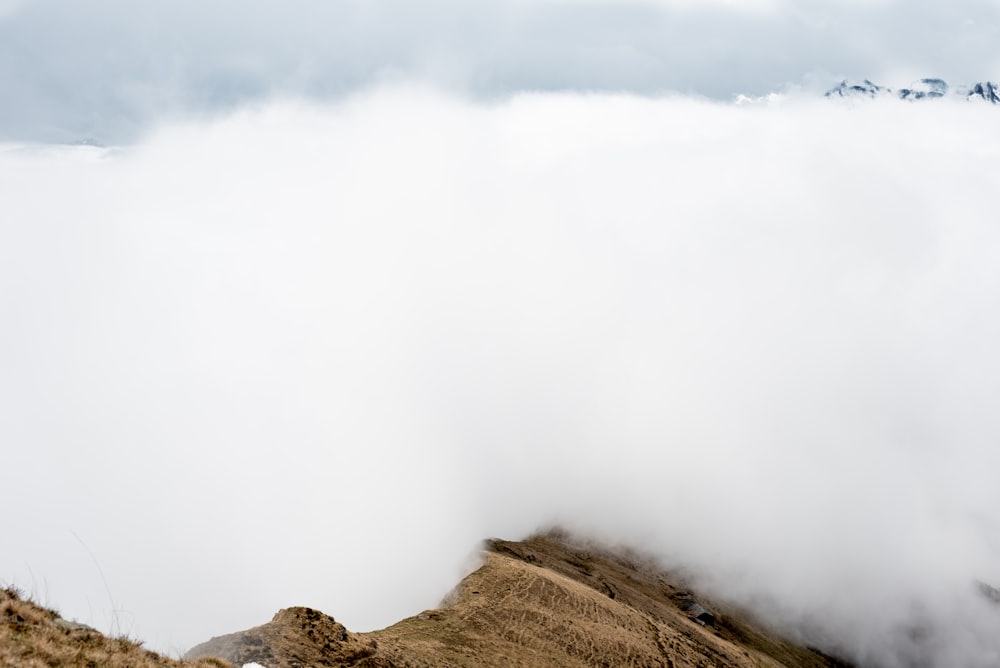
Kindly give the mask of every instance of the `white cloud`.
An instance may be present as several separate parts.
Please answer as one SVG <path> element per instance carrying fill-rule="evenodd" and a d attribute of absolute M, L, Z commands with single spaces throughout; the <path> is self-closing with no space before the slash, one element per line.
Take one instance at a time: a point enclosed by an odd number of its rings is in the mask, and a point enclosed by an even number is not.
<path fill-rule="evenodd" d="M 700 571 L 705 582 L 858 657 L 892 666 L 921 651 L 937 665 L 994 665 L 996 612 L 977 600 L 972 581 L 1000 582 L 995 400 L 1000 369 L 994 193 L 998 182 L 994 108 L 957 103 L 846 106 L 794 98 L 743 106 L 607 95 L 524 95 L 489 104 L 398 85 L 325 107 L 283 102 L 245 110 L 210 123 L 167 126 L 129 150 L 9 148 L 0 153 L 0 181 L 6 185 L 0 218 L 0 442 L 5 443 L 6 491 L 20 509 L 8 521 L 0 576 L 44 593 L 66 613 L 107 629 L 113 622 L 168 650 L 266 621 L 277 608 L 311 604 L 357 630 L 382 625 L 433 604 L 461 574 L 478 538 L 515 537 L 553 520 L 636 544 Z M 913 646 L 913 623 L 932 628 L 928 645 Z M 92 552 L 109 580 L 106 587 L 74 532 Z"/>

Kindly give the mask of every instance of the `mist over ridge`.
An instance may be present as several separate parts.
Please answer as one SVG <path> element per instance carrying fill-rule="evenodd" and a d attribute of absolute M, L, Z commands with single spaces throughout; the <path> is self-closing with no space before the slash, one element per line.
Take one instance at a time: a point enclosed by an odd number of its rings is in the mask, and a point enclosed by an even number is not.
<path fill-rule="evenodd" d="M 515 537 L 552 522 L 644 549 L 697 572 L 700 581 L 870 665 L 995 665 L 997 610 L 976 593 L 975 582 L 1000 583 L 1000 502 L 995 401 L 1000 382 L 996 208 L 996 109 L 947 100 L 928 107 L 885 101 L 850 108 L 793 97 L 755 105 L 603 94 L 523 94 L 488 104 L 418 86 L 392 85 L 329 106 L 280 101 L 238 111 L 211 122 L 165 125 L 128 150 L 8 146 L 0 150 L 0 300 L 5 326 L 0 329 L 0 441 L 10 443 L 11 491 L 33 503 L 11 520 L 0 576 L 47 592 L 67 612 L 101 624 L 120 607 L 148 641 L 167 650 L 257 622 L 281 606 L 312 604 L 359 631 L 433 605 L 462 572 L 464 557 L 487 535 Z M 110 597 L 73 532 L 93 551 L 108 579 Z"/>

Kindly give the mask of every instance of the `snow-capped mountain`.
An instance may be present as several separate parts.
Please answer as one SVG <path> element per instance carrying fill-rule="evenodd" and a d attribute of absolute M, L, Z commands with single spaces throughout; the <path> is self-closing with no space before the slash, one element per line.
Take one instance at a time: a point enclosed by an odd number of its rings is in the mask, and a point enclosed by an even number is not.
<path fill-rule="evenodd" d="M 964 93 L 967 98 L 979 97 L 993 104 L 1000 104 L 1000 87 L 999 85 L 989 81 L 974 84 L 967 87 L 967 91 Z"/>
<path fill-rule="evenodd" d="M 949 89 L 948 85 L 944 80 L 931 78 L 926 78 L 918 81 L 910 88 L 900 88 L 897 93 L 901 99 L 909 99 L 918 100 L 928 98 L 940 98 L 945 96 Z"/>
<path fill-rule="evenodd" d="M 993 104 L 1000 104 L 1000 86 L 992 81 L 979 82 L 969 85 L 951 87 L 945 80 L 934 78 L 923 78 L 908 87 L 896 90 L 876 84 L 867 79 L 860 82 L 850 82 L 845 80 L 827 92 L 825 97 L 856 98 L 873 98 L 887 96 L 894 96 L 906 100 L 918 100 L 942 98 L 948 96 L 963 97 L 967 99 L 980 99 Z"/>
<path fill-rule="evenodd" d="M 845 98 L 862 97 L 874 98 L 891 92 L 890 89 L 875 84 L 866 78 L 863 82 L 849 83 L 846 79 L 832 89 L 826 92 L 825 97 L 841 97 Z"/>

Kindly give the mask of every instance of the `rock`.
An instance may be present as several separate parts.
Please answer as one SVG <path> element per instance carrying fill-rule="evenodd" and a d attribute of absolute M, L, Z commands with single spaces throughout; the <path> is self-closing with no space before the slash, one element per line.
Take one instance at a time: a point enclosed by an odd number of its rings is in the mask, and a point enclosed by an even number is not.
<path fill-rule="evenodd" d="M 291 607 L 277 612 L 269 623 L 247 630 L 214 638 L 191 649 L 184 657 L 190 659 L 211 656 L 217 656 L 239 665 L 258 663 L 269 668 L 293 668 L 297 666 L 330 665 L 350 665 L 375 653 L 373 644 L 348 631 L 331 616 L 308 607 Z"/>

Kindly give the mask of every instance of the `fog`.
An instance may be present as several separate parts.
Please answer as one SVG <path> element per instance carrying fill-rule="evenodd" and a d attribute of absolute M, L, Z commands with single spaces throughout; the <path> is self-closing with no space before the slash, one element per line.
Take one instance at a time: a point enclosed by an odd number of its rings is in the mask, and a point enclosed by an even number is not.
<path fill-rule="evenodd" d="M 796 96 L 743 105 L 607 94 L 522 94 L 485 102 L 417 85 L 391 84 L 327 105 L 281 99 L 206 121 L 163 124 L 134 146 L 109 149 L 9 143 L 0 147 L 0 404 L 5 526 L 0 545 L 0 582 L 17 585 L 68 616 L 175 654 L 209 637 L 263 623 L 279 608 L 302 604 L 322 609 L 353 630 L 372 630 L 435 605 L 475 562 L 478 540 L 491 536 L 518 538 L 551 523 L 646 551 L 692 574 L 701 590 L 752 607 L 799 638 L 872 666 L 989 666 L 1000 661 L 999 610 L 978 593 L 977 581 L 1000 585 L 1000 412 L 1000 293 L 996 108 L 964 102 L 842 104 Z"/>

